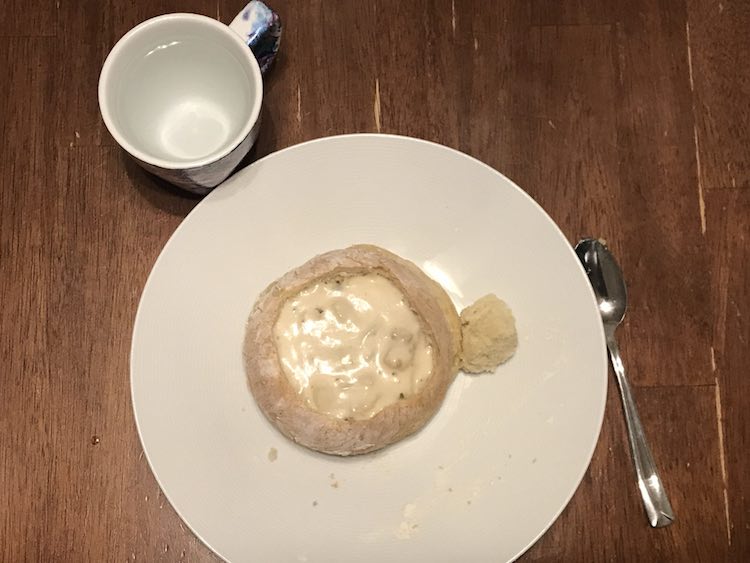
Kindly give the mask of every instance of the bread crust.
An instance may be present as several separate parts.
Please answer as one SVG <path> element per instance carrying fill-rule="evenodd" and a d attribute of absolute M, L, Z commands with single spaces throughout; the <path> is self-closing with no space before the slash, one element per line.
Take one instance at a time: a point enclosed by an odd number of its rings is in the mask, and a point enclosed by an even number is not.
<path fill-rule="evenodd" d="M 329 454 L 344 456 L 367 453 L 384 447 L 408 436 L 421 429 L 438 410 L 458 370 L 461 353 L 461 326 L 459 317 L 449 297 L 441 286 L 427 276 L 414 264 L 378 247 L 370 245 L 357 245 L 321 254 L 287 273 L 267 287 L 258 298 L 248 319 L 243 350 L 246 373 L 250 389 L 261 410 L 271 423 L 288 438 L 310 449 Z M 433 374 L 418 393 L 386 407 L 367 420 L 339 419 L 310 409 L 288 380 L 281 366 L 274 337 L 274 328 L 284 303 L 313 282 L 339 275 L 374 274 L 382 275 L 398 287 L 416 315 L 433 350 Z"/>

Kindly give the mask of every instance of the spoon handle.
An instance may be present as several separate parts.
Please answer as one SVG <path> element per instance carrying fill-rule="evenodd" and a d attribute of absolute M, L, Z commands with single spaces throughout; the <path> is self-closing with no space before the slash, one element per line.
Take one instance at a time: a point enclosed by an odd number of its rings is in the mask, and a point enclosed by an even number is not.
<path fill-rule="evenodd" d="M 619 387 L 638 483 L 645 509 L 650 523 L 652 527 L 663 527 L 672 523 L 674 519 L 673 511 L 659 475 L 643 429 L 631 391 L 614 334 L 614 329 L 606 329 L 606 335 L 607 345 Z"/>

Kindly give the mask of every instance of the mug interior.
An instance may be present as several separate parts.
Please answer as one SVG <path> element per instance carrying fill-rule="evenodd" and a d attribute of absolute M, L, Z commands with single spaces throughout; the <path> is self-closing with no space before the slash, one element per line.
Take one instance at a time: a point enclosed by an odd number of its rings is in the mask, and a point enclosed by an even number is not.
<path fill-rule="evenodd" d="M 211 18 L 189 14 L 172 14 L 147 21 L 126 34 L 114 48 L 103 70 L 99 96 L 103 114 L 110 130 L 124 148 L 145 162 L 168 168 L 198 166 L 220 158 L 232 150 L 247 134 L 259 115 L 262 90 L 259 68 L 249 48 L 227 27 Z"/>

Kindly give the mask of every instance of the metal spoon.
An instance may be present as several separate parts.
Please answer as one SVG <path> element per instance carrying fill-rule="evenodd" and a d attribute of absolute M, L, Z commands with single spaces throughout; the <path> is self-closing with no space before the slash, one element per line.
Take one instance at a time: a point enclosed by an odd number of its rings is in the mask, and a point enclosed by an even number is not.
<path fill-rule="evenodd" d="M 624 318 L 627 305 L 627 295 L 622 273 L 612 254 L 602 242 L 592 239 L 584 239 L 576 245 L 575 250 L 584 267 L 594 290 L 603 322 L 607 346 L 619 387 L 639 487 L 646 512 L 652 527 L 662 527 L 671 524 L 674 519 L 674 514 L 656 467 L 642 427 L 620 355 L 615 336 L 615 330 Z"/>

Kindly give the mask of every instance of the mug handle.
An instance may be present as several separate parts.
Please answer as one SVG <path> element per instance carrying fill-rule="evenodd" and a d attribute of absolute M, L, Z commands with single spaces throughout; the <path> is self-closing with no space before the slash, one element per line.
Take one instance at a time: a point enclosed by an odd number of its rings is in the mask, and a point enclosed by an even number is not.
<path fill-rule="evenodd" d="M 260 0 L 252 0 L 238 13 L 229 26 L 232 30 L 236 32 L 250 48 L 258 61 L 261 71 L 264 75 L 274 60 L 279 48 L 282 31 L 282 24 L 278 15 Z"/>

